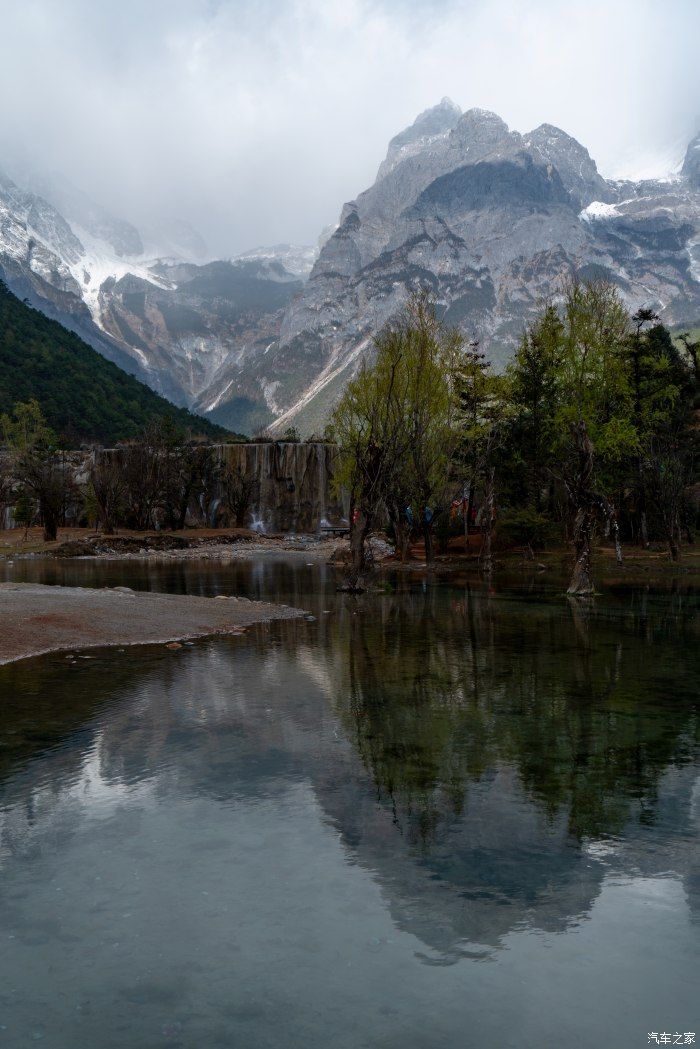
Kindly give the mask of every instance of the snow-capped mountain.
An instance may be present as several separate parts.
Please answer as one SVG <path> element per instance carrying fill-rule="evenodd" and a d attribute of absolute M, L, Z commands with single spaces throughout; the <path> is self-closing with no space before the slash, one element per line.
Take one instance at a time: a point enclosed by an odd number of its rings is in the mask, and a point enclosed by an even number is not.
<path fill-rule="evenodd" d="M 495 363 L 503 363 L 544 298 L 556 295 L 566 274 L 614 280 L 630 307 L 653 305 L 668 324 L 695 322 L 700 314 L 700 138 L 691 143 L 681 171 L 668 178 L 637 182 L 605 180 L 587 150 L 564 131 L 546 124 L 525 135 L 510 130 L 496 114 L 474 108 L 462 114 L 446 99 L 391 141 L 375 183 L 342 209 L 339 226 L 323 247 L 304 288 L 284 312 L 278 341 L 261 357 L 249 356 L 244 364 L 247 384 L 254 375 L 280 430 L 293 422 L 305 430 L 319 426 L 336 395 L 372 346 L 372 337 L 400 308 L 413 288 L 428 287 L 444 309 L 446 320 L 478 340 Z M 219 420 L 229 418 L 224 395 L 216 409 Z M 264 391 L 275 382 L 274 406 Z"/>
<path fill-rule="evenodd" d="M 323 231 L 316 247 L 285 245 L 254 249 L 229 260 L 204 262 L 207 248 L 197 233 L 182 222 L 161 223 L 144 232 L 113 216 L 60 179 L 0 177 L 0 275 L 15 292 L 76 331 L 102 353 L 139 376 L 159 392 L 232 428 L 249 432 L 266 423 L 279 430 L 293 423 L 306 430 L 321 427 L 329 406 L 371 348 L 373 335 L 399 310 L 413 289 L 428 286 L 444 310 L 446 319 L 480 341 L 491 359 L 502 364 L 543 299 L 556 294 L 565 274 L 605 277 L 615 282 L 630 306 L 651 305 L 671 324 L 700 320 L 700 136 L 691 143 L 680 171 L 666 179 L 634 181 L 604 179 L 584 146 L 560 129 L 546 124 L 524 135 L 511 130 L 496 114 L 474 108 L 464 113 L 446 98 L 392 140 L 373 185 L 342 208 L 338 225 Z"/>
<path fill-rule="evenodd" d="M 220 367 L 243 360 L 248 346 L 276 338 L 279 326 L 269 322 L 302 287 L 297 273 L 309 273 L 316 250 L 290 247 L 258 250 L 235 260 L 201 264 L 208 251 L 200 235 L 183 221 L 160 222 L 141 233 L 131 224 L 113 216 L 63 179 L 31 174 L 22 186 L 0 173 L 0 276 L 14 292 L 81 335 L 99 351 L 177 403 L 191 405 L 215 382 Z M 255 395 L 251 400 L 250 419 L 256 416 Z"/>

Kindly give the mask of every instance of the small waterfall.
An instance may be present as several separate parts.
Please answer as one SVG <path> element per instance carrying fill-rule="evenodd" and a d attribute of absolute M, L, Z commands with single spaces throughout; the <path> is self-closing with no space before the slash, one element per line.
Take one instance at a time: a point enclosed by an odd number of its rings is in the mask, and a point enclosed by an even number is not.
<path fill-rule="evenodd" d="M 318 529 L 328 527 L 329 523 L 326 516 L 326 500 L 328 483 L 327 476 L 327 446 L 324 444 L 316 444 L 316 450 L 318 469 L 318 480 L 317 489 L 319 501 L 319 519 Z"/>
<path fill-rule="evenodd" d="M 216 527 L 217 515 L 222 502 L 221 498 L 216 497 L 210 501 L 208 515 L 203 514 L 209 522 L 209 526 L 213 528 Z"/>
<path fill-rule="evenodd" d="M 226 497 L 226 477 L 242 479 L 249 487 L 249 502 L 245 515 L 245 524 L 260 533 L 317 534 L 323 528 L 342 524 L 347 517 L 346 500 L 332 496 L 334 446 L 324 442 L 268 442 L 214 445 L 214 455 L 219 466 L 219 481 L 207 491 L 193 493 L 188 518 L 189 525 L 235 525 Z M 120 461 L 126 468 L 130 447 L 120 446 L 116 448 L 72 453 L 71 471 L 78 491 L 82 492 L 89 482 L 91 464 Z M 3 524 L 13 524 L 12 507 L 5 507 Z M 162 523 L 156 510 L 150 526 L 157 527 Z M 82 508 L 82 494 L 79 501 Z"/>
<path fill-rule="evenodd" d="M 301 533 L 318 533 L 319 528 L 342 522 L 343 506 L 331 496 L 333 446 L 320 442 L 252 442 L 247 444 L 221 446 L 219 456 L 228 468 L 253 482 L 252 495 L 247 522 L 250 527 L 262 532 Z"/>

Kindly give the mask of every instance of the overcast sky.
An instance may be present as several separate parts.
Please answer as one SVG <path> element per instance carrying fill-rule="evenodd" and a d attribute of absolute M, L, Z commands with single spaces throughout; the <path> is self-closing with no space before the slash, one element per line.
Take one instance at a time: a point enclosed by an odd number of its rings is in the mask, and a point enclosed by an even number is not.
<path fill-rule="evenodd" d="M 107 205 L 138 221 L 151 214 L 181 216 L 199 227 L 214 253 L 224 255 L 258 245 L 282 242 L 313 243 L 323 225 L 336 221 L 341 205 L 372 182 L 390 137 L 446 94 L 464 109 L 474 106 L 496 110 L 513 128 L 524 132 L 545 121 L 562 127 L 587 145 L 604 175 L 662 172 L 681 156 L 685 143 L 700 127 L 700 0 L 269 0 L 0 0 L 0 167 L 23 149 L 39 167 L 58 168 Z"/>

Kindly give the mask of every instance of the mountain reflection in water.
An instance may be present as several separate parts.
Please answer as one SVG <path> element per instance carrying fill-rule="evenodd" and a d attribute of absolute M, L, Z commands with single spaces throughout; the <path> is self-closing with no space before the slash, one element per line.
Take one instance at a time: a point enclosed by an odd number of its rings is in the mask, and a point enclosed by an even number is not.
<path fill-rule="evenodd" d="M 505 1045 L 590 1044 L 607 1030 L 617 1045 L 645 1045 L 646 1029 L 695 1029 L 692 960 L 697 960 L 700 883 L 697 688 L 699 663 L 697 597 L 692 591 L 618 591 L 588 606 L 523 587 L 492 593 L 473 583 L 436 586 L 396 579 L 396 592 L 355 598 L 336 594 L 330 569 L 288 565 L 83 565 L 47 569 L 89 584 L 108 582 L 201 593 L 234 592 L 295 603 L 312 611 L 317 620 L 260 626 L 245 639 L 210 640 L 172 652 L 162 648 L 103 652 L 71 664 L 61 655 L 0 668 L 0 889 L 0 922 L 8 937 L 0 964 L 7 1032 L 22 1045 L 37 1033 L 50 1045 L 90 1044 L 275 1045 L 435 1045 L 472 1045 L 495 1033 Z M 661 908 L 654 934 L 635 914 L 636 900 Z M 356 975 L 381 954 L 382 973 Z M 369 885 L 376 886 L 385 916 L 378 920 Z M 660 954 L 659 927 L 675 937 Z M 37 578 L 47 567 L 32 565 L 17 572 Z"/>

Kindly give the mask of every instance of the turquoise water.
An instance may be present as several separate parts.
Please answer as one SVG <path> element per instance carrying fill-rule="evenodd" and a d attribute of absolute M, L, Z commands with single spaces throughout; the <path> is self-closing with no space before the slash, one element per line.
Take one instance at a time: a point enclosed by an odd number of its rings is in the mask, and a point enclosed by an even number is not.
<path fill-rule="evenodd" d="M 698 742 L 698 595 L 691 589 L 615 589 L 588 606 L 568 602 L 555 587 L 394 580 L 392 593 L 357 598 L 336 594 L 332 569 L 282 562 L 238 565 L 26 562 L 1 567 L 4 577 L 202 593 L 240 593 L 294 603 L 311 611 L 314 620 L 261 626 L 242 638 L 208 640 L 173 651 L 160 647 L 90 652 L 72 662 L 60 653 L 0 669 L 0 1046 L 102 1047 L 415 1047 L 648 1045 L 648 1032 L 700 1032 L 700 766 Z"/>

